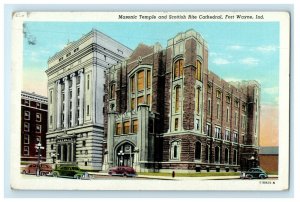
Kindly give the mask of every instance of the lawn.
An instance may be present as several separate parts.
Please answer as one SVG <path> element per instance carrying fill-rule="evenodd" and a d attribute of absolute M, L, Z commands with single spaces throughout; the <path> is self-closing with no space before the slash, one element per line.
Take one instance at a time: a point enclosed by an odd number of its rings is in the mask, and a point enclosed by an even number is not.
<path fill-rule="evenodd" d="M 199 177 L 216 176 L 238 176 L 241 174 L 238 172 L 214 172 L 196 173 L 176 173 L 175 171 L 175 177 Z M 157 176 L 172 176 L 172 173 L 161 173 L 145 172 L 141 172 L 137 174 L 140 175 Z"/>

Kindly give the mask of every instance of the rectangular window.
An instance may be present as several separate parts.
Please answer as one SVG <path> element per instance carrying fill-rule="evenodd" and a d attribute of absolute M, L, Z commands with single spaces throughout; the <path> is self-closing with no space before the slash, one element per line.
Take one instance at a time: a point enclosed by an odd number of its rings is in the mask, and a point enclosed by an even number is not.
<path fill-rule="evenodd" d="M 183 75 L 183 60 L 179 60 L 175 62 L 174 73 L 174 79 L 179 78 L 181 78 Z"/>
<path fill-rule="evenodd" d="M 29 156 L 29 146 L 24 146 L 24 154 L 25 156 Z"/>
<path fill-rule="evenodd" d="M 239 126 L 238 125 L 238 114 L 239 113 L 235 112 L 235 127 Z"/>
<path fill-rule="evenodd" d="M 144 102 L 144 96 L 140 96 L 141 97 L 138 97 L 137 101 L 139 106 L 140 103 L 141 104 L 145 103 Z"/>
<path fill-rule="evenodd" d="M 131 93 L 135 93 L 135 75 L 133 75 L 130 79 Z"/>
<path fill-rule="evenodd" d="M 117 123 L 116 126 L 116 133 L 117 135 L 121 135 L 121 123 Z"/>
<path fill-rule="evenodd" d="M 42 137 L 38 136 L 37 135 L 36 140 L 37 143 L 41 143 L 41 138 Z"/>
<path fill-rule="evenodd" d="M 211 93 L 212 91 L 212 87 L 210 83 L 209 85 L 208 83 L 207 88 L 208 93 Z"/>
<path fill-rule="evenodd" d="M 138 91 L 140 91 L 144 90 L 144 71 L 143 70 L 139 72 L 138 73 Z"/>
<path fill-rule="evenodd" d="M 199 126 L 200 122 L 199 124 L 199 119 L 196 119 L 196 130 L 199 130 L 200 128 L 200 124 Z"/>
<path fill-rule="evenodd" d="M 179 112 L 180 104 L 180 92 L 181 94 L 180 90 L 181 92 L 181 87 L 177 86 L 179 87 L 176 87 L 175 94 L 176 92 L 175 97 L 175 112 Z"/>
<path fill-rule="evenodd" d="M 230 139 L 230 131 L 229 130 L 225 130 L 225 140 L 229 141 Z"/>
<path fill-rule="evenodd" d="M 216 92 L 216 96 L 217 98 L 221 98 L 221 91 L 217 90 Z"/>
<path fill-rule="evenodd" d="M 77 94 L 79 97 L 80 93 L 80 88 L 77 88 Z"/>
<path fill-rule="evenodd" d="M 71 54 L 71 52 L 70 52 L 66 54 L 66 57 L 69 57 Z"/>
<path fill-rule="evenodd" d="M 54 92 L 50 91 L 50 104 L 54 103 L 53 102 L 53 93 Z"/>
<path fill-rule="evenodd" d="M 231 103 L 231 99 L 230 96 L 226 96 L 226 101 L 227 103 Z"/>
<path fill-rule="evenodd" d="M 41 122 L 41 113 L 36 113 L 36 120 L 37 122 Z"/>
<path fill-rule="evenodd" d="M 207 108 L 207 113 L 210 117 L 211 115 L 211 101 L 209 98 Z"/>
<path fill-rule="evenodd" d="M 64 57 L 59 58 L 59 62 L 60 62 L 64 59 L 63 58 Z"/>
<path fill-rule="evenodd" d="M 234 106 L 238 108 L 239 106 L 239 102 L 240 101 L 236 100 L 235 99 Z"/>
<path fill-rule="evenodd" d="M 30 130 L 30 124 L 26 122 L 24 122 L 24 131 L 29 132 Z"/>
<path fill-rule="evenodd" d="M 211 136 L 211 125 L 209 124 L 206 125 L 206 130 L 207 136 Z"/>
<path fill-rule="evenodd" d="M 24 111 L 24 120 L 30 120 L 30 111 Z"/>
<path fill-rule="evenodd" d="M 89 116 L 90 108 L 89 110 L 89 105 L 87 105 L 87 116 Z"/>
<path fill-rule="evenodd" d="M 151 88 L 151 71 L 149 70 L 147 70 L 147 88 Z"/>
<path fill-rule="evenodd" d="M 133 131 L 132 129 L 133 133 L 137 134 L 138 130 L 138 120 L 133 120 Z"/>
<path fill-rule="evenodd" d="M 41 133 L 42 127 L 42 126 L 37 124 L 36 127 L 36 133 Z"/>
<path fill-rule="evenodd" d="M 195 74 L 195 79 L 199 80 L 200 82 L 201 78 L 201 62 L 197 60 L 197 62 Z"/>
<path fill-rule="evenodd" d="M 30 136 L 27 134 L 25 134 L 24 137 L 24 144 L 29 144 L 30 140 Z"/>
<path fill-rule="evenodd" d="M 230 118 L 230 113 L 229 108 L 227 108 L 226 113 L 226 122 L 229 122 Z"/>
<path fill-rule="evenodd" d="M 132 98 L 131 101 L 131 110 L 134 110 L 135 108 L 135 98 Z"/>
<path fill-rule="evenodd" d="M 178 124 L 179 120 L 178 118 L 175 118 L 175 125 L 174 130 L 177 131 L 178 131 L 178 126 L 179 122 Z"/>
<path fill-rule="evenodd" d="M 237 144 L 238 140 L 238 135 L 235 131 L 233 134 L 233 142 L 236 142 Z"/>
<path fill-rule="evenodd" d="M 51 114 L 50 116 L 50 124 L 54 123 L 53 122 L 53 118 Z"/>
<path fill-rule="evenodd" d="M 125 134 L 129 134 L 130 130 L 130 123 L 131 122 L 127 121 L 123 123 L 124 133 Z"/>
<path fill-rule="evenodd" d="M 29 106 L 29 100 L 24 100 L 24 105 Z"/>
<path fill-rule="evenodd" d="M 242 115 L 242 128 L 245 129 L 246 127 L 246 116 L 244 115 Z"/>
<path fill-rule="evenodd" d="M 242 110 L 245 111 L 246 111 L 246 104 L 244 102 L 242 105 Z"/>
<path fill-rule="evenodd" d="M 221 104 L 217 103 L 217 119 L 221 118 L 220 117 L 220 105 Z"/>
<path fill-rule="evenodd" d="M 89 90 L 90 80 L 90 75 L 87 75 L 87 90 Z"/>
<path fill-rule="evenodd" d="M 147 103 L 150 107 L 151 103 L 151 95 L 149 93 L 147 96 Z"/>
<path fill-rule="evenodd" d="M 196 102 L 195 103 L 195 110 L 198 115 L 200 112 L 200 106 L 199 108 L 200 100 L 200 89 L 198 88 L 196 89 L 195 98 Z"/>
<path fill-rule="evenodd" d="M 221 128 L 219 127 L 215 127 L 215 138 L 221 139 Z"/>
<path fill-rule="evenodd" d="M 36 103 L 36 107 L 39 108 L 41 108 L 41 103 Z"/>

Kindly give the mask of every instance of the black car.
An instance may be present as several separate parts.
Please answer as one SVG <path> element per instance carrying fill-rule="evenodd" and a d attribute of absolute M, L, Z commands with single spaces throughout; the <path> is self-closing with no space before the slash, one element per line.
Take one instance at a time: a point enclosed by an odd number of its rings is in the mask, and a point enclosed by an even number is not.
<path fill-rule="evenodd" d="M 251 179 L 255 178 L 262 179 L 268 178 L 268 176 L 264 170 L 260 168 L 253 168 L 249 169 L 249 170 L 245 172 L 241 172 L 241 179 Z"/>

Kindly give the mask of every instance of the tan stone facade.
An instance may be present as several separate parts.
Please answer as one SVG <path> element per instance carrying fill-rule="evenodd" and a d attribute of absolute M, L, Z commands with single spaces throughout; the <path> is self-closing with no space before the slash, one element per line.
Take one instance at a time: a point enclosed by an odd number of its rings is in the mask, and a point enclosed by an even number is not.
<path fill-rule="evenodd" d="M 208 47 L 201 35 L 193 30 L 189 30 L 184 33 L 180 33 L 168 41 L 167 49 L 162 49 L 160 45 L 148 46 L 141 44 L 136 48 L 128 59 L 108 69 L 106 73 L 104 124 L 105 122 L 106 151 L 104 157 L 104 169 L 116 165 L 127 165 L 135 167 L 139 171 L 152 171 L 171 172 L 175 169 L 179 172 L 236 171 L 242 169 L 246 169 L 257 159 L 259 130 L 260 104 L 260 85 L 255 81 L 245 81 L 229 83 L 219 77 L 208 69 Z"/>

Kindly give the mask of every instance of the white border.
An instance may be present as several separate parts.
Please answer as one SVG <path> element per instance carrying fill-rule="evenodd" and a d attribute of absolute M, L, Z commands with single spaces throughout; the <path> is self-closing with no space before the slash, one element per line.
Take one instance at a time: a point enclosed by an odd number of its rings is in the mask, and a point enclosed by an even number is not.
<path fill-rule="evenodd" d="M 150 181 L 146 180 L 128 181 L 95 180 L 89 181 L 64 181 L 64 183 L 54 183 L 44 178 L 29 180 L 24 180 L 19 172 L 20 146 L 18 142 L 20 131 L 20 123 L 14 120 L 20 120 L 20 107 L 13 107 L 11 110 L 11 123 L 13 123 L 13 127 L 11 127 L 11 144 L 11 186 L 16 189 L 43 190 L 139 190 L 284 190 L 288 188 L 289 174 L 289 79 L 289 56 L 290 52 L 289 45 L 290 26 L 288 13 L 278 12 L 247 12 L 247 15 L 264 14 L 265 18 L 263 21 L 276 21 L 280 22 L 280 76 L 279 117 L 279 146 L 280 150 L 279 157 L 279 178 L 275 184 L 259 184 L 259 181 L 233 181 L 223 180 L 213 181 L 209 180 L 201 181 Z M 22 13 L 15 13 L 13 17 L 12 30 L 12 51 L 11 86 L 12 90 L 11 95 L 11 106 L 20 106 L 22 81 L 22 52 L 23 48 L 22 21 L 100 21 L 115 21 L 120 13 L 126 15 L 126 13 L 132 15 L 133 13 L 124 12 L 94 13 L 62 13 L 48 12 L 46 13 Z M 161 14 L 156 12 L 152 12 L 148 15 L 156 15 Z M 240 20 L 244 22 L 255 21 L 258 20 Z M 201 12 L 204 14 L 211 14 L 213 12 Z M 142 22 L 150 22 L 147 20 L 136 20 Z M 213 14 L 221 14 L 226 12 L 218 12 Z M 168 12 L 171 14 L 175 14 L 179 12 Z M 246 12 L 235 12 L 235 14 L 242 13 Z M 138 15 L 142 12 L 134 12 Z M 147 15 L 146 11 L 141 13 Z M 187 12 L 191 14 L 197 12 Z M 151 20 L 153 22 L 158 20 Z M 229 14 L 233 12 L 227 12 Z"/>

